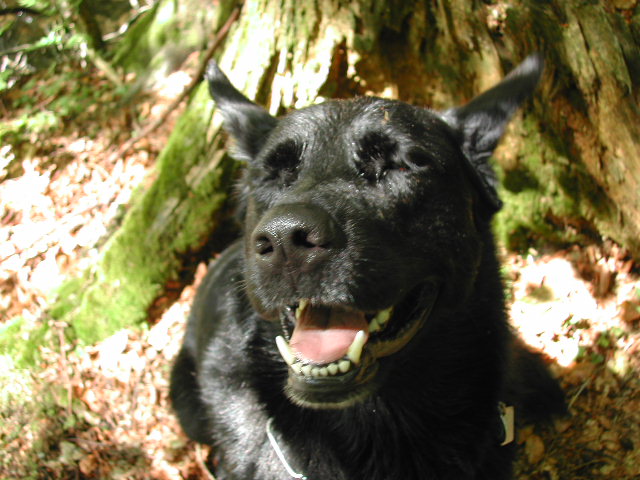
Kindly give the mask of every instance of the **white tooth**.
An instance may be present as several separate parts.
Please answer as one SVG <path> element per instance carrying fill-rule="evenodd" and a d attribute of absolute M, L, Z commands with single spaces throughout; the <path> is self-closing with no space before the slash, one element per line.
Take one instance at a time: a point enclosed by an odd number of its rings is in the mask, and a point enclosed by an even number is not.
<path fill-rule="evenodd" d="M 338 365 L 336 363 L 332 363 L 327 366 L 328 372 L 331 375 L 335 375 L 338 373 L 339 369 Z"/>
<path fill-rule="evenodd" d="M 318 377 L 320 374 L 320 369 L 317 367 L 315 367 L 311 369 L 311 376 L 316 377 Z"/>
<path fill-rule="evenodd" d="M 347 352 L 347 356 L 355 365 L 359 364 L 364 346 L 367 340 L 366 334 L 363 330 L 357 331 L 357 333 L 352 343 Z"/>
<path fill-rule="evenodd" d="M 286 340 L 281 336 L 277 336 L 275 339 L 278 349 L 282 357 L 288 365 L 292 365 L 295 361 L 295 356 Z"/>
<path fill-rule="evenodd" d="M 301 373 L 301 367 L 302 367 L 301 363 L 297 362 L 291 365 L 291 368 L 296 374 L 300 375 Z"/>
<path fill-rule="evenodd" d="M 385 325 L 389 320 L 390 319 L 393 307 L 381 311 L 376 315 L 375 319 L 380 326 Z"/>
<path fill-rule="evenodd" d="M 390 318 L 392 313 L 393 307 L 378 312 L 374 318 L 370 321 L 369 326 L 369 332 L 373 333 L 384 329 Z"/>
<path fill-rule="evenodd" d="M 323 377 L 327 377 L 329 374 L 328 368 L 327 367 L 323 367 L 319 369 L 319 375 Z"/>
<path fill-rule="evenodd" d="M 303 367 L 302 365 L 301 371 L 303 375 L 308 376 L 311 374 L 312 366 L 310 365 L 304 365 Z"/>
<path fill-rule="evenodd" d="M 352 363 L 348 360 L 343 360 L 339 362 L 338 367 L 340 371 L 340 372 L 345 373 L 349 371 L 351 364 Z"/>
<path fill-rule="evenodd" d="M 376 332 L 380 330 L 380 326 L 378 323 L 376 318 L 374 317 L 369 324 L 369 332 L 372 333 Z"/>
<path fill-rule="evenodd" d="M 305 309 L 309 302 L 309 300 L 307 299 L 300 299 L 298 306 L 296 310 L 295 315 L 296 319 L 299 319 L 301 314 Z"/>

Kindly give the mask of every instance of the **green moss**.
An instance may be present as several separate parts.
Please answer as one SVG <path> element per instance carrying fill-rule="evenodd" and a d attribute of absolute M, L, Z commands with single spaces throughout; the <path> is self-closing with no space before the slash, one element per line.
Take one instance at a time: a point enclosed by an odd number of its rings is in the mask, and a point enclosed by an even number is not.
<path fill-rule="evenodd" d="M 136 23 L 131 28 L 121 42 L 113 60 L 114 64 L 123 66 L 128 69 L 137 62 L 141 63 L 150 61 L 154 47 L 150 35 L 145 34 L 154 21 L 160 2 L 156 2 L 152 8 L 142 15 Z"/>
<path fill-rule="evenodd" d="M 157 162 L 157 178 L 148 191 L 139 194 L 138 200 L 127 214 L 120 229 L 104 246 L 98 264 L 80 280 L 65 285 L 52 311 L 56 318 L 61 318 L 71 326 L 73 333 L 81 343 L 92 344 L 126 327 L 144 322 L 153 303 L 163 292 L 168 281 L 180 279 L 185 257 L 202 248 L 215 228 L 228 198 L 237 165 L 226 156 L 208 153 L 220 147 L 217 132 L 210 141 L 209 129 L 214 105 L 209 99 L 204 82 L 196 91 L 188 108 L 179 120 L 168 143 Z"/>
<path fill-rule="evenodd" d="M 29 368 L 37 364 L 40 357 L 39 348 L 47 342 L 50 334 L 50 330 L 47 324 L 35 324 L 26 320 L 20 316 L 1 326 L 0 329 L 0 356 L 6 355 L 11 357 L 16 368 Z"/>
<path fill-rule="evenodd" d="M 508 249 L 525 252 L 531 245 L 538 246 L 542 243 L 564 244 L 589 241 L 595 229 L 592 222 L 611 214 L 611 208 L 606 197 L 578 161 L 573 160 L 551 141 L 542 137 L 533 118 L 526 118 L 522 124 L 521 131 L 517 133 L 522 142 L 508 159 L 499 159 L 498 169 L 501 180 L 501 193 L 505 206 L 497 216 L 494 225 L 497 236 Z"/>

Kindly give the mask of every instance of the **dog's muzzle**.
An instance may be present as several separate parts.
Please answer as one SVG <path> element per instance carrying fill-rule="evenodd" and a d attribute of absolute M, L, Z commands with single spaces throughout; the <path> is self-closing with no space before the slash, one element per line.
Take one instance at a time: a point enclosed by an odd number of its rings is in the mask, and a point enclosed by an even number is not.
<path fill-rule="evenodd" d="M 289 368 L 286 393 L 295 404 L 313 408 L 344 408 L 364 399 L 377 389 L 384 375 L 381 359 L 392 356 L 404 349 L 421 330 L 438 296 L 437 282 L 426 282 L 416 286 L 398 303 L 373 310 L 364 310 L 325 295 L 323 278 L 337 275 L 335 262 L 347 243 L 345 234 L 330 214 L 321 208 L 311 204 L 294 203 L 275 206 L 265 213 L 250 235 L 248 247 L 255 267 L 263 278 L 274 279 L 280 290 L 276 296 L 289 299 L 279 306 L 282 334 L 276 338 L 276 346 Z M 360 304 L 371 305 L 383 303 L 382 298 L 367 298 L 364 292 Z M 274 318 L 278 313 L 274 311 L 267 316 Z M 299 290 L 305 298 L 295 297 Z M 399 287 L 389 284 L 390 290 Z M 291 289 L 288 293 L 283 285 Z"/>

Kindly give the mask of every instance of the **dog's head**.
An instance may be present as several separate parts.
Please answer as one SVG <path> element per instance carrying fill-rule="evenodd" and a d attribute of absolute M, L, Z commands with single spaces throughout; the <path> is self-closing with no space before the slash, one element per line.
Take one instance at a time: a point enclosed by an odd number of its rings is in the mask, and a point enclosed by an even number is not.
<path fill-rule="evenodd" d="M 246 203 L 244 250 L 246 291 L 254 307 L 266 320 L 281 321 L 283 333 L 275 342 L 289 367 L 288 396 L 298 404 L 317 408 L 346 407 L 367 396 L 380 385 L 386 365 L 414 344 L 436 304 L 462 305 L 475 279 L 491 217 L 501 206 L 496 190 L 496 179 L 488 161 L 515 109 L 534 89 L 543 67 L 539 56 L 529 57 L 500 84 L 463 106 L 440 113 L 396 101 L 372 98 L 328 102 L 301 109 L 276 119 L 236 90 L 214 62 L 207 70 L 210 91 L 224 117 L 226 129 L 235 140 L 236 155 L 248 163 L 240 189 Z"/>

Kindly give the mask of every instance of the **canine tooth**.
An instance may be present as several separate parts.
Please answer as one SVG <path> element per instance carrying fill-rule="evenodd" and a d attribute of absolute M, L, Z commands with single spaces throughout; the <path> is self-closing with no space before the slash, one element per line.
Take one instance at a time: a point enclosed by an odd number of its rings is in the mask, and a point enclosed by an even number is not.
<path fill-rule="evenodd" d="M 295 314 L 296 319 L 299 319 L 302 313 L 308 305 L 309 301 L 308 299 L 300 299 Z"/>
<path fill-rule="evenodd" d="M 303 375 L 308 376 L 311 374 L 312 366 L 310 365 L 305 365 L 301 367 L 301 371 Z"/>
<path fill-rule="evenodd" d="M 351 366 L 351 362 L 348 360 L 343 360 L 339 362 L 338 366 L 339 370 L 341 373 L 345 373 L 348 372 Z"/>
<path fill-rule="evenodd" d="M 281 336 L 277 336 L 275 339 L 278 349 L 282 357 L 285 361 L 290 366 L 294 363 L 296 359 L 289 345 L 285 339 Z"/>
<path fill-rule="evenodd" d="M 301 374 L 301 369 L 302 365 L 298 362 L 295 363 L 290 366 L 290 367 L 294 372 L 295 373 L 299 375 Z"/>
<path fill-rule="evenodd" d="M 376 315 L 375 319 L 379 325 L 383 326 L 384 325 L 388 322 L 391 316 L 392 311 L 393 307 L 381 311 Z"/>
<path fill-rule="evenodd" d="M 331 375 L 335 375 L 338 373 L 339 369 L 338 365 L 336 363 L 332 363 L 327 366 L 328 373 Z"/>
<path fill-rule="evenodd" d="M 347 352 L 347 356 L 355 365 L 359 364 L 364 346 L 367 340 L 366 334 L 363 330 L 357 331 L 357 333 L 352 343 Z"/>

